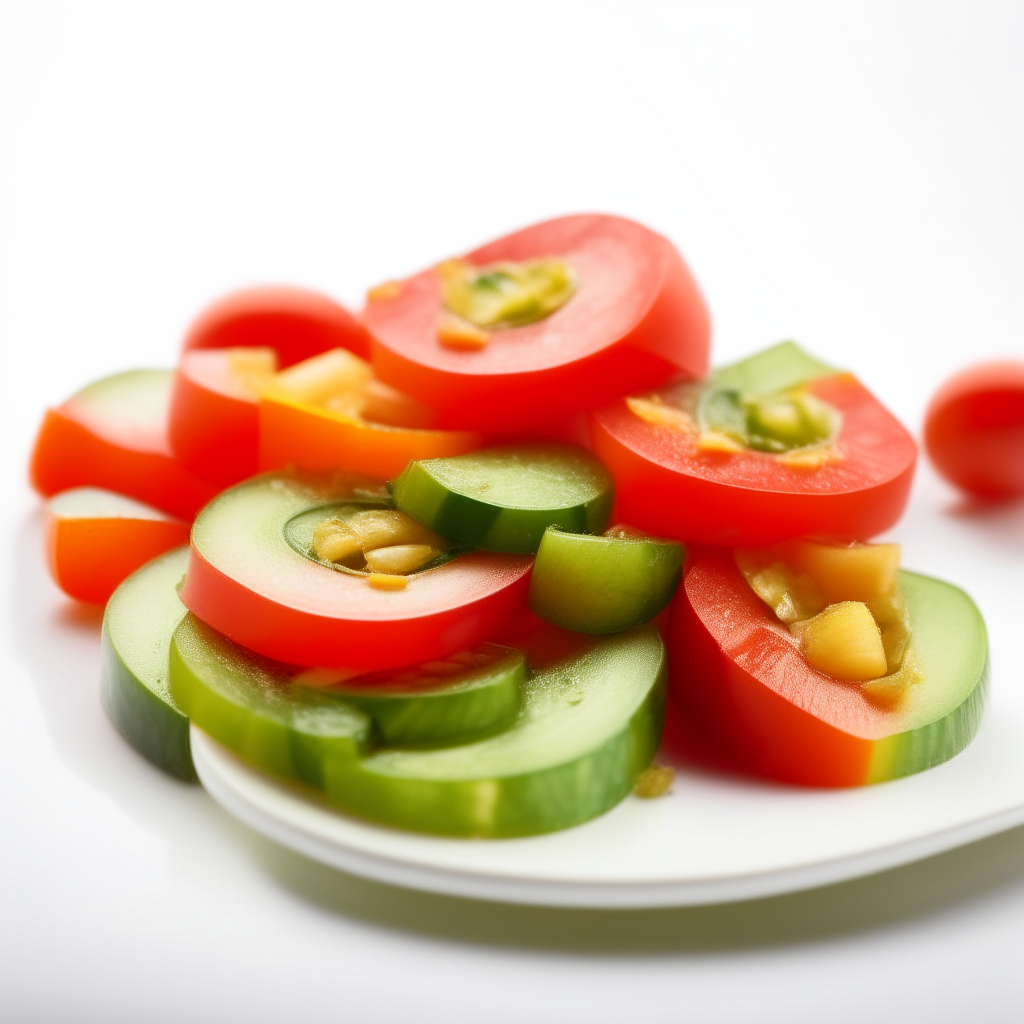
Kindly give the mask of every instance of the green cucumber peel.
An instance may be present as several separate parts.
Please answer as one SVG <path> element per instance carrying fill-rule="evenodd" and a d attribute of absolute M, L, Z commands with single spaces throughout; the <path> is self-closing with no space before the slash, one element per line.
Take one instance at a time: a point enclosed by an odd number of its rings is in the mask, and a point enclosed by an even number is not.
<path fill-rule="evenodd" d="M 911 684 L 899 707 L 900 731 L 876 741 L 866 782 L 879 782 L 920 772 L 952 758 L 969 744 L 978 730 L 986 702 L 989 672 L 987 631 L 979 609 L 964 591 L 944 581 L 901 570 L 900 579 L 911 617 L 912 646 L 922 671 L 923 682 Z"/>
<path fill-rule="evenodd" d="M 450 458 L 415 461 L 390 485 L 396 506 L 450 540 L 495 551 L 532 554 L 539 547 L 545 529 L 553 524 L 571 532 L 600 533 L 608 523 L 615 488 L 610 473 L 592 453 L 575 446 L 550 442 L 500 446 Z"/>
<path fill-rule="evenodd" d="M 188 718 L 169 692 L 168 653 L 171 637 L 187 611 L 177 597 L 176 587 L 187 567 L 188 547 L 183 547 L 152 560 L 123 582 L 109 600 L 103 617 L 102 640 L 101 703 L 108 717 L 127 742 L 143 756 L 163 770 L 186 781 L 198 781 L 191 757 Z"/>
<path fill-rule="evenodd" d="M 371 716 L 342 694 L 330 694 L 284 683 L 286 668 L 255 657 L 188 616 L 175 633 L 171 649 L 172 688 L 196 724 L 252 764 L 276 775 L 308 783 L 345 811 L 392 826 L 445 835 L 474 836 L 529 835 L 572 826 L 605 812 L 625 797 L 658 748 L 664 716 L 665 653 L 659 633 L 650 625 L 585 645 L 573 655 L 545 667 L 521 684 L 522 701 L 507 729 L 483 739 L 429 750 L 391 747 L 374 750 Z"/>
<path fill-rule="evenodd" d="M 678 542 L 623 531 L 616 535 L 597 536 L 567 533 L 551 526 L 544 534 L 534 565 L 529 595 L 530 607 L 538 616 L 563 628 L 590 634 L 608 634 L 631 628 L 652 619 L 668 605 L 679 582 L 684 549 Z"/>

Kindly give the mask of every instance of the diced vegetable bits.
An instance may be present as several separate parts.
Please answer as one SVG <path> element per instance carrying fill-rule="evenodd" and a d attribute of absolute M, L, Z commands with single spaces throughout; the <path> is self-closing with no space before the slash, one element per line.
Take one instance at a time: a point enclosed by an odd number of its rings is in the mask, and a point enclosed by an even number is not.
<path fill-rule="evenodd" d="M 859 683 L 869 697 L 881 703 L 895 703 L 920 675 L 912 649 L 909 616 L 898 582 L 900 547 L 895 544 L 866 544 L 838 545 L 809 541 L 795 541 L 766 548 L 736 550 L 736 563 L 758 597 L 766 603 L 800 643 L 802 653 L 810 666 L 839 680 Z"/>
<path fill-rule="evenodd" d="M 365 509 L 344 519 L 335 517 L 325 518 L 314 529 L 310 553 L 320 561 L 339 564 L 351 569 L 367 571 L 370 585 L 382 589 L 402 589 L 405 585 L 405 577 L 440 557 L 450 546 L 445 540 L 407 514 L 394 509 Z"/>
<path fill-rule="evenodd" d="M 229 364 L 231 373 L 242 392 L 255 397 L 270 395 L 323 408 L 341 417 L 409 429 L 425 429 L 433 426 L 437 415 L 428 406 L 375 378 L 370 364 L 346 349 L 335 348 L 278 371 L 276 355 L 271 348 L 231 349 Z"/>

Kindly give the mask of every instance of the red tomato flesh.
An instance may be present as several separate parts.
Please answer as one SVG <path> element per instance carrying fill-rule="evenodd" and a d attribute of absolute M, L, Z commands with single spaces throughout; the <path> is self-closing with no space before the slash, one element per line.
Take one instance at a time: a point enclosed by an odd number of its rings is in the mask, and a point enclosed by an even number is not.
<path fill-rule="evenodd" d="M 499 239 L 465 256 L 474 265 L 548 257 L 564 258 L 579 277 L 577 291 L 561 309 L 531 325 L 494 332 L 485 348 L 470 352 L 447 349 L 437 339 L 437 321 L 442 308 L 439 274 L 431 268 L 395 286 L 394 294 L 369 301 L 362 317 L 373 338 L 372 361 L 379 378 L 439 410 L 441 425 L 506 432 L 590 407 L 629 392 L 654 387 L 676 376 L 701 377 L 706 370 L 710 338 L 709 313 L 696 283 L 675 247 L 665 238 L 629 220 L 602 215 L 578 215 L 548 221 Z"/>
<path fill-rule="evenodd" d="M 692 555 L 672 609 L 669 629 L 670 685 L 674 697 L 694 725 L 758 773 L 801 785 L 835 787 L 860 785 L 866 782 L 875 742 L 898 731 L 898 714 L 874 706 L 856 687 L 841 683 L 811 668 L 800 653 L 798 642 L 752 590 L 732 560 L 731 552 L 704 550 Z"/>
<path fill-rule="evenodd" d="M 87 387 L 60 406 L 47 411 L 35 443 L 30 466 L 31 483 L 46 497 L 74 487 L 95 486 L 127 495 L 188 521 L 219 489 L 187 469 L 174 457 L 167 436 L 167 419 L 172 373 L 164 370 L 142 370 L 115 375 Z"/>
<path fill-rule="evenodd" d="M 175 377 L 168 416 L 168 437 L 173 450 L 180 461 L 195 473 L 222 486 L 228 486 L 257 473 L 259 438 L 258 397 L 243 387 L 231 370 L 229 349 L 207 349 L 184 352 Z"/>
<path fill-rule="evenodd" d="M 614 517 L 656 535 L 694 542 L 734 546 L 762 546 L 793 538 L 812 536 L 837 540 L 866 539 L 892 526 L 901 515 L 909 495 L 916 458 L 916 445 L 905 429 L 851 374 L 839 374 L 812 382 L 807 389 L 839 411 L 844 419 L 834 445 L 843 458 L 814 469 L 790 468 L 769 454 L 751 450 L 735 453 L 700 451 L 696 436 L 645 422 L 621 401 L 595 412 L 591 418 L 593 449 L 611 470 L 616 482 L 617 503 Z"/>
<path fill-rule="evenodd" d="M 1024 495 L 1024 363 L 1017 361 L 1000 361 L 971 367 L 946 382 L 934 396 L 926 412 L 924 434 L 926 450 L 937 470 L 952 484 L 979 498 L 998 499 Z"/>
<path fill-rule="evenodd" d="M 345 348 L 364 358 L 369 357 L 369 339 L 365 330 L 356 318 L 337 302 L 317 292 L 293 287 L 269 286 L 243 290 L 224 297 L 207 308 L 190 327 L 183 345 L 185 351 L 197 348 L 270 347 L 278 351 L 279 365 L 283 368 L 334 348 Z"/>

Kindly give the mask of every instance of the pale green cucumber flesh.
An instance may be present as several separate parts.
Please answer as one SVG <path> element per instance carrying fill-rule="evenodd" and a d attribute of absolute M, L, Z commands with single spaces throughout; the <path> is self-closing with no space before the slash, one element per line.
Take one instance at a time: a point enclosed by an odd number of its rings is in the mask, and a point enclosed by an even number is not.
<path fill-rule="evenodd" d="M 539 672 L 526 684 L 520 718 L 505 732 L 472 744 L 426 752 L 384 750 L 356 764 L 332 763 L 327 778 L 326 795 L 345 809 L 386 824 L 449 835 L 501 837 L 535 834 L 571 827 L 602 814 L 623 800 L 658 748 L 663 724 L 665 660 L 660 634 L 652 626 L 646 626 L 598 641 L 583 653 Z"/>
<path fill-rule="evenodd" d="M 292 685 L 293 668 L 252 653 L 217 633 L 189 613 L 173 634 L 170 645 L 170 680 L 173 694 L 192 722 L 254 765 L 273 774 L 296 779 L 321 788 L 324 761 L 332 756 L 350 761 L 361 755 L 371 740 L 372 725 L 369 717 L 351 704 L 310 688 Z"/>
<path fill-rule="evenodd" d="M 470 743 L 430 750 L 387 748 L 370 753 L 371 717 L 343 699 L 283 683 L 285 668 L 256 658 L 188 616 L 176 631 L 170 652 L 173 691 L 196 724 L 252 764 L 277 775 L 300 780 L 317 788 L 342 809 L 393 826 L 447 835 L 507 836 L 540 833 L 574 825 L 609 810 L 626 795 L 657 749 L 663 721 L 665 654 L 659 633 L 649 626 L 595 642 L 581 652 L 535 674 L 522 688 L 522 704 L 512 724 L 503 732 Z"/>
<path fill-rule="evenodd" d="M 911 685 L 900 708 L 900 731 L 876 741 L 866 782 L 878 782 L 920 772 L 952 758 L 969 744 L 979 728 L 986 700 L 988 679 L 988 645 L 986 628 L 978 608 L 965 592 L 944 581 L 905 571 L 899 574 L 911 617 L 913 647 L 922 667 L 923 681 Z"/>
<path fill-rule="evenodd" d="M 609 471 L 591 453 L 571 445 L 546 443 L 500 446 L 454 457 L 412 462 L 391 487 L 397 506 L 448 539 L 492 550 L 527 554 L 537 550 L 546 527 L 553 524 L 571 532 L 600 532 L 608 524 L 614 487 Z"/>
<path fill-rule="evenodd" d="M 527 663 L 523 652 L 493 644 L 484 644 L 475 650 L 408 669 L 400 669 L 363 676 L 332 688 L 332 692 L 344 697 L 371 717 L 379 740 L 387 746 L 433 745 L 463 743 L 497 731 L 512 723 L 519 711 L 521 691 L 527 677 Z M 460 666 L 460 659 L 468 655 L 482 662 L 475 667 Z"/>
<path fill-rule="evenodd" d="M 668 605 L 680 579 L 683 549 L 680 543 L 648 537 L 613 537 L 566 533 L 552 526 L 544 534 L 532 572 L 529 599 L 530 608 L 542 618 L 564 628 L 591 634 L 607 634 L 630 628 L 653 618 Z"/>
<path fill-rule="evenodd" d="M 171 636 L 187 611 L 177 598 L 176 587 L 187 567 L 188 548 L 180 548 L 151 561 L 123 582 L 109 600 L 103 619 L 101 700 L 106 713 L 121 735 L 143 756 L 167 772 L 187 781 L 197 781 L 191 757 L 188 719 L 170 693 L 168 673 L 168 652 Z"/>

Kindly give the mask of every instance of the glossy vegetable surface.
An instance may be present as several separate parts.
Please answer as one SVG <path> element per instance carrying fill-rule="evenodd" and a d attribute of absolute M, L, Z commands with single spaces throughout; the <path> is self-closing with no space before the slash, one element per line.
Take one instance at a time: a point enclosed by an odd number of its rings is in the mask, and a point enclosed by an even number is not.
<path fill-rule="evenodd" d="M 665 665 L 663 644 L 657 631 L 649 626 L 600 641 L 575 645 L 569 654 L 543 664 L 523 687 L 523 707 L 508 729 L 475 742 L 429 750 L 373 749 L 371 717 L 344 700 L 285 684 L 255 663 L 248 653 L 188 619 L 176 633 L 171 655 L 172 686 L 195 723 L 255 766 L 317 787 L 343 810 L 393 826 L 456 836 L 524 836 L 572 826 L 601 814 L 624 798 L 653 755 L 661 734 Z"/>
<path fill-rule="evenodd" d="M 490 638 L 525 607 L 530 558 L 473 552 L 409 575 L 402 590 L 384 591 L 367 586 L 367 574 L 318 562 L 309 552 L 317 523 L 362 507 L 382 507 L 388 503 L 378 483 L 355 474 L 323 478 L 267 473 L 220 494 L 198 517 L 192 533 L 192 554 L 181 599 L 202 621 L 256 652 L 292 664 L 373 670 L 443 657 Z"/>
<path fill-rule="evenodd" d="M 901 703 L 890 709 L 873 702 L 857 684 L 840 682 L 811 668 L 800 653 L 799 643 L 744 581 L 729 552 L 706 550 L 691 558 L 671 615 L 669 641 L 672 658 L 671 687 L 681 709 L 703 734 L 718 742 L 755 773 L 802 785 L 837 787 L 879 782 L 921 771 L 952 758 L 969 743 L 977 730 L 985 702 L 988 671 L 986 628 L 975 605 L 965 593 L 947 583 L 904 571 L 899 575 L 910 612 L 913 650 L 924 678 L 910 685 Z"/>
<path fill-rule="evenodd" d="M 65 593 L 78 600 L 103 604 L 125 578 L 156 556 L 188 542 L 189 526 L 152 507 L 109 491 L 88 487 L 62 492 L 49 500 L 46 507 L 47 554 L 51 575 Z"/>
<path fill-rule="evenodd" d="M 763 545 L 795 537 L 816 536 L 841 540 L 866 539 L 893 525 L 905 508 L 916 460 L 916 444 L 904 428 L 850 373 L 823 375 L 799 361 L 783 360 L 781 370 L 759 360 L 754 366 L 770 391 L 799 387 L 816 400 L 826 403 L 839 416 L 839 428 L 819 463 L 801 464 L 799 459 L 757 450 L 713 450 L 702 448 L 698 426 L 687 421 L 658 423 L 645 420 L 623 400 L 597 411 L 591 418 L 594 450 L 611 470 L 617 487 L 616 518 L 656 535 L 697 542 L 734 546 Z M 657 405 L 671 410 L 675 396 L 671 394 Z"/>
<path fill-rule="evenodd" d="M 342 306 L 325 295 L 302 288 L 279 286 L 268 286 L 243 290 L 223 297 L 204 310 L 191 326 L 184 341 L 184 349 L 269 346 L 278 353 L 280 365 L 286 367 L 333 348 L 343 347 L 365 357 L 369 351 L 369 338 L 360 323 Z"/>
<path fill-rule="evenodd" d="M 473 451 L 485 443 L 483 436 L 477 432 L 403 427 L 372 422 L 359 416 L 345 415 L 282 395 L 267 395 L 259 402 L 259 466 L 265 470 L 293 466 L 310 471 L 323 472 L 341 468 L 350 469 L 383 478 L 398 476 L 411 460 L 447 457 Z"/>
<path fill-rule="evenodd" d="M 491 550 L 521 553 L 535 553 L 548 526 L 555 525 L 571 531 L 600 532 L 607 524 L 612 502 L 613 484 L 610 474 L 594 455 L 579 447 L 550 442 L 498 446 L 453 458 L 413 462 L 391 487 L 396 505 L 444 537 Z"/>
<path fill-rule="evenodd" d="M 168 654 L 172 634 L 186 613 L 175 592 L 187 565 L 188 549 L 183 547 L 148 563 L 120 586 L 108 603 L 103 620 L 101 698 L 106 713 L 121 735 L 143 756 L 168 773 L 189 781 L 197 781 L 190 751 L 189 720 L 170 693 L 168 677 Z"/>
<path fill-rule="evenodd" d="M 173 374 L 163 370 L 136 370 L 105 378 L 83 389 L 59 407 L 47 411 L 33 449 L 30 470 L 33 485 L 45 497 L 80 486 L 100 487 L 135 498 L 188 521 L 219 489 L 185 468 L 173 455 L 167 436 L 167 415 Z"/>
<path fill-rule="evenodd" d="M 1024 494 L 1024 361 L 1004 361 L 983 364 L 966 369 L 949 380 L 934 395 L 926 413 L 924 435 L 927 452 L 936 469 L 950 482 L 972 495 L 985 499 L 1009 498 Z"/>
<path fill-rule="evenodd" d="M 442 275 L 434 268 L 371 293 L 363 318 L 373 338 L 372 360 L 379 378 L 440 410 L 442 425 L 510 433 L 534 423 L 587 408 L 622 394 L 660 384 L 674 376 L 699 377 L 706 371 L 710 334 L 709 315 L 696 283 L 672 243 L 637 223 L 612 216 L 580 215 L 544 222 L 499 239 L 465 256 L 471 266 L 554 257 L 565 261 L 578 280 L 574 295 L 554 313 L 536 322 L 493 332 L 487 345 L 474 351 L 456 350 L 439 343 L 438 324 L 442 312 Z"/>
<path fill-rule="evenodd" d="M 566 532 L 551 526 L 543 536 L 532 573 L 529 597 L 530 608 L 540 617 L 564 628 L 591 634 L 605 634 L 627 629 L 652 619 L 668 605 L 679 581 L 683 552 L 682 545 L 626 530 L 609 531 L 610 535 L 597 536 Z"/>

